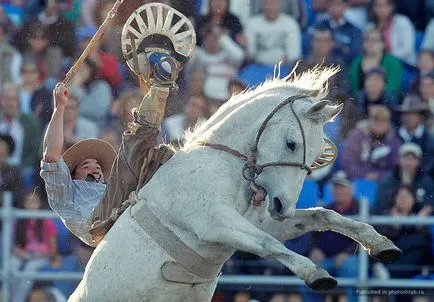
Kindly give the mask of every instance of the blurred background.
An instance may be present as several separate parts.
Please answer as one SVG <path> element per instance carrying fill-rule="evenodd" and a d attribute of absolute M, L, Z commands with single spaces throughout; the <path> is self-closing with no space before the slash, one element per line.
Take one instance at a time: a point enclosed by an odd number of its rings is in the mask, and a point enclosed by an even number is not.
<path fill-rule="evenodd" d="M 384 264 L 358 256 L 357 244 L 341 235 L 329 232 L 313 233 L 284 243 L 287 247 L 310 258 L 337 278 L 350 278 L 355 285 L 363 276 L 386 284 L 387 280 L 420 281 L 434 288 L 433 244 L 434 166 L 434 0 L 181 0 L 147 1 L 124 0 L 115 19 L 71 83 L 71 101 L 65 113 L 65 149 L 84 138 L 103 138 L 118 148 L 122 133 L 132 119 L 131 111 L 142 99 L 137 79 L 129 70 L 121 54 L 120 39 L 122 28 L 132 11 L 145 3 L 161 2 L 176 8 L 190 19 L 196 28 L 198 42 L 194 56 L 180 74 L 178 93 L 171 95 L 161 133 L 161 143 L 180 143 L 185 130 L 208 118 L 235 93 L 254 87 L 273 75 L 275 65 L 281 62 L 281 76 L 286 76 L 299 61 L 298 72 L 317 66 L 340 66 L 341 72 L 331 79 L 328 99 L 345 106 L 337 119 L 325 126 L 325 135 L 339 147 L 339 157 L 332 166 L 316 171 L 306 180 L 297 207 L 325 206 L 345 215 L 358 215 L 364 203 L 369 215 L 382 215 L 391 218 L 395 223 L 375 223 L 375 228 L 393 240 L 405 252 L 394 264 Z M 42 180 L 39 176 L 39 163 L 42 156 L 42 138 L 53 109 L 52 90 L 57 82 L 62 80 L 104 20 L 115 0 L 0 0 L 0 192 L 12 192 L 12 206 L 27 213 L 48 213 L 46 218 L 13 218 L 10 223 L 13 236 L 8 244 L 12 272 L 33 273 L 42 272 L 82 272 L 92 252 L 91 248 L 78 241 L 54 214 L 50 215 Z M 434 301 L 428 287 L 418 294 L 359 297 L 353 287 L 343 287 L 324 295 L 314 293 L 302 285 L 249 285 L 247 277 L 251 275 L 266 277 L 281 276 L 289 277 L 293 274 L 279 263 L 238 251 L 225 265 L 222 276 L 239 276 L 239 285 L 222 285 L 218 287 L 213 301 L 273 301 L 356 301 L 361 298 L 376 301 Z M 72 293 L 79 280 L 39 280 L 32 278 L 8 279 L 13 301 L 63 301 Z M 3 253 L 5 244 L 0 236 Z M 0 226 L 0 235 L 6 231 Z"/>

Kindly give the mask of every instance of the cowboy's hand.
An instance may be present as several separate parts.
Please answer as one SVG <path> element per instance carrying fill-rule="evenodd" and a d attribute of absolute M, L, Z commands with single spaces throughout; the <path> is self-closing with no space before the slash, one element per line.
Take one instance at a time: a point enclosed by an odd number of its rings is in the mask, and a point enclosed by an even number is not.
<path fill-rule="evenodd" d="M 65 84 L 63 82 L 59 82 L 56 86 L 53 91 L 54 101 L 54 107 L 57 108 L 61 108 L 65 109 L 68 104 L 69 91 Z"/>

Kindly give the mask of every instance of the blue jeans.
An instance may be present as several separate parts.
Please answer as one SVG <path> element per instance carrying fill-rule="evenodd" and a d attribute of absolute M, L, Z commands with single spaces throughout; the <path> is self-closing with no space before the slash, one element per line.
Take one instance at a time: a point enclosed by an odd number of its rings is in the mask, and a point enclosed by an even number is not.
<path fill-rule="evenodd" d="M 342 264 L 340 267 L 336 267 L 334 258 L 326 258 L 322 263 L 321 261 L 320 266 L 326 270 L 334 277 L 354 278 L 358 276 L 358 256 L 350 255 Z M 324 301 L 325 295 L 315 292 L 311 290 L 305 286 L 304 286 L 299 290 L 303 297 L 303 301 L 316 302 L 320 302 Z M 357 296 L 355 296 L 352 288 L 345 288 L 345 292 L 347 296 L 349 302 L 357 302 Z"/>

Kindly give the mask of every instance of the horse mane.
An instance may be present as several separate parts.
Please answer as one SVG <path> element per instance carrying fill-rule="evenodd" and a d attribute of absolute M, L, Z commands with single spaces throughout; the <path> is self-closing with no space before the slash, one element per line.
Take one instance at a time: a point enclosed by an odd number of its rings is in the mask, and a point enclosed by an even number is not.
<path fill-rule="evenodd" d="M 305 94 L 312 97 L 311 101 L 319 101 L 325 98 L 329 92 L 328 79 L 341 70 L 337 66 L 325 67 L 318 65 L 299 74 L 296 73 L 297 64 L 288 76 L 280 78 L 280 64 L 276 66 L 273 78 L 267 80 L 262 84 L 252 89 L 247 89 L 239 94 L 235 94 L 225 103 L 205 122 L 201 124 L 197 124 L 193 129 L 187 129 L 184 135 L 184 142 L 183 147 L 194 145 L 200 140 L 207 139 L 203 136 L 209 129 L 224 119 L 232 112 L 251 101 L 255 99 L 261 94 L 274 92 L 278 90 L 283 90 L 297 94 Z"/>

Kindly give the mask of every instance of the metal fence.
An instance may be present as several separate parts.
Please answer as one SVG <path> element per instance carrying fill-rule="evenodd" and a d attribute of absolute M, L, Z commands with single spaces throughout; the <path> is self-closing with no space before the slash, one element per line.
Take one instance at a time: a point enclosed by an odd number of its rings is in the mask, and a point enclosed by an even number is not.
<path fill-rule="evenodd" d="M 24 278 L 34 280 L 80 280 L 82 277 L 82 273 L 65 272 L 40 272 L 34 273 L 12 272 L 9 265 L 11 257 L 13 232 L 13 224 L 15 219 L 36 218 L 57 218 L 56 214 L 49 210 L 43 210 L 33 211 L 17 209 L 13 208 L 12 194 L 6 191 L 3 196 L 3 206 L 0 210 L 0 218 L 2 221 L 2 238 L 3 266 L 0 280 L 2 280 L 2 301 L 9 301 L 9 294 L 11 282 L 14 278 Z M 397 279 L 381 280 L 368 278 L 368 255 L 363 248 L 358 248 L 359 264 L 359 273 L 357 278 L 337 278 L 340 286 L 349 286 L 367 290 L 371 288 L 397 288 L 434 289 L 434 281 L 426 280 Z M 219 279 L 219 286 L 237 286 L 241 285 L 262 286 L 278 285 L 281 286 L 291 286 L 304 285 L 303 281 L 296 277 L 280 276 L 227 275 L 222 275 Z M 395 225 L 434 225 L 434 217 L 407 217 L 369 216 L 369 205 L 367 199 L 361 199 L 360 204 L 359 215 L 347 217 L 374 225 L 384 224 Z M 368 295 L 361 294 L 358 298 L 358 302 L 363 302 L 367 301 Z"/>

